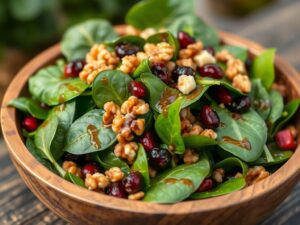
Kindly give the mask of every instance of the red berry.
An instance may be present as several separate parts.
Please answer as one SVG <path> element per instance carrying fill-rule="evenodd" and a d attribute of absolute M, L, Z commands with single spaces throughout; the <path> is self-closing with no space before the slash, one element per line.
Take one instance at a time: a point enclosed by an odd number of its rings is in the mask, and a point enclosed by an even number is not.
<path fill-rule="evenodd" d="M 34 131 L 38 128 L 39 124 L 39 121 L 35 118 L 31 116 L 26 116 L 22 122 L 22 124 L 25 130 L 29 132 L 33 132 Z"/>
<path fill-rule="evenodd" d="M 215 49 L 213 47 L 209 46 L 205 47 L 202 49 L 205 50 L 213 56 L 215 55 Z"/>
<path fill-rule="evenodd" d="M 212 93 L 213 97 L 220 103 L 222 103 L 226 105 L 230 104 L 231 103 L 233 99 L 230 92 L 225 88 L 221 86 L 213 86 L 211 90 L 213 90 L 209 93 Z"/>
<path fill-rule="evenodd" d="M 162 80 L 164 83 L 168 84 L 172 83 L 171 77 L 165 64 L 161 63 L 155 63 L 157 64 L 153 64 L 151 68 L 152 73 Z"/>
<path fill-rule="evenodd" d="M 143 146 L 146 151 L 150 151 L 152 149 L 157 146 L 156 139 L 156 138 L 155 134 L 151 131 L 146 131 L 139 139 L 140 142 Z"/>
<path fill-rule="evenodd" d="M 182 75 L 189 75 L 193 76 L 195 75 L 195 71 L 190 67 L 182 66 L 178 66 L 173 70 L 172 75 L 173 79 L 177 81 L 179 76 Z"/>
<path fill-rule="evenodd" d="M 189 45 L 195 43 L 195 39 L 188 34 L 188 33 L 182 31 L 178 33 L 178 40 L 181 48 L 185 48 Z"/>
<path fill-rule="evenodd" d="M 250 97 L 246 96 L 242 96 L 234 99 L 233 100 L 231 103 L 227 105 L 228 109 L 232 112 L 240 113 L 244 113 L 248 111 L 249 110 L 251 106 L 251 102 Z"/>
<path fill-rule="evenodd" d="M 220 122 L 219 116 L 218 115 L 210 106 L 206 105 L 204 105 L 201 109 L 200 111 L 199 118 L 204 128 L 209 129 L 217 128 L 219 126 Z"/>
<path fill-rule="evenodd" d="M 99 167 L 95 162 L 90 162 L 92 163 L 88 163 L 83 166 L 82 171 L 83 176 L 86 177 L 88 173 L 89 174 L 94 175 L 92 174 L 99 172 L 100 172 L 100 168 Z"/>
<path fill-rule="evenodd" d="M 170 165 L 172 157 L 171 153 L 166 149 L 164 148 L 156 148 L 156 147 L 152 149 L 151 150 L 148 154 L 148 158 L 150 166 L 157 170 L 161 170 L 166 169 Z"/>
<path fill-rule="evenodd" d="M 297 146 L 293 136 L 290 130 L 291 129 L 280 130 L 275 136 L 275 139 L 277 144 L 281 149 L 286 150 L 294 150 L 296 147 Z"/>
<path fill-rule="evenodd" d="M 143 98 L 146 97 L 147 93 L 145 86 L 140 82 L 136 81 L 131 81 L 128 86 L 129 90 L 131 93 L 133 95 L 139 98 Z"/>
<path fill-rule="evenodd" d="M 64 74 L 65 78 L 71 78 L 78 77 L 80 72 L 82 71 L 86 63 L 85 60 L 78 60 L 71 62 L 65 65 L 64 70 Z"/>
<path fill-rule="evenodd" d="M 198 189 L 197 192 L 203 192 L 210 191 L 214 186 L 214 182 L 211 178 L 207 178 L 203 180 Z"/>
<path fill-rule="evenodd" d="M 218 65 L 214 64 L 207 64 L 199 68 L 198 70 L 200 74 L 200 75 L 204 77 L 210 77 L 216 79 L 222 79 L 224 76 L 224 72 Z"/>
<path fill-rule="evenodd" d="M 129 175 L 125 177 L 122 181 L 122 183 L 125 189 L 128 193 L 133 194 L 138 192 L 142 190 L 143 182 L 143 178 L 140 172 L 136 171 L 132 171 L 134 172 L 129 173 Z"/>
<path fill-rule="evenodd" d="M 122 198 L 127 198 L 127 193 L 122 183 L 122 181 L 117 181 L 119 182 L 114 182 L 109 185 L 106 190 L 106 194 L 107 194 L 111 196 Z"/>
<path fill-rule="evenodd" d="M 115 46 L 115 51 L 118 57 L 122 58 L 128 55 L 132 55 L 138 53 L 136 52 L 140 51 L 139 47 L 138 46 L 127 43 L 122 43 Z"/>

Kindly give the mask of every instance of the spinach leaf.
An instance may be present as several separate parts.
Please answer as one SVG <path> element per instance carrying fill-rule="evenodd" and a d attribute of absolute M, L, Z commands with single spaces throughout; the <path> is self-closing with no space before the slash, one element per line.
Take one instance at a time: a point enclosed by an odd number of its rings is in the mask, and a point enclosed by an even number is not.
<path fill-rule="evenodd" d="M 274 66 L 275 54 L 276 49 L 267 49 L 262 53 L 254 59 L 251 69 L 251 77 L 254 78 L 260 78 L 262 82 L 262 83 L 266 89 L 270 89 L 273 82 L 274 82 L 275 76 Z"/>
<path fill-rule="evenodd" d="M 106 170 L 108 170 L 113 167 L 118 167 L 126 174 L 130 173 L 130 169 L 127 163 L 118 157 L 114 155 L 113 149 L 109 149 L 107 150 L 99 152 L 96 152 L 92 154 L 92 158 L 97 162 Z"/>
<path fill-rule="evenodd" d="M 75 99 L 76 101 L 76 105 L 75 114 L 74 118 L 76 119 L 80 117 L 86 113 L 90 111 L 96 107 L 95 103 L 92 98 L 91 96 L 79 96 Z"/>
<path fill-rule="evenodd" d="M 144 45 L 146 41 L 142 38 L 138 36 L 134 36 L 128 35 L 129 36 L 124 36 L 120 37 L 114 41 L 110 43 L 107 43 L 108 46 L 114 47 L 119 44 L 130 44 L 138 46 L 141 49 L 139 50 L 143 50 Z"/>
<path fill-rule="evenodd" d="M 175 153 L 179 154 L 183 154 L 185 150 L 183 139 L 181 135 L 181 130 L 180 111 L 183 98 L 178 98 L 175 102 L 168 106 L 168 108 L 162 113 L 158 116 L 155 122 L 155 128 L 156 132 L 161 140 L 166 144 L 169 145 L 174 146 L 175 152 Z"/>
<path fill-rule="evenodd" d="M 29 80 L 29 90 L 33 97 L 34 97 L 40 101 L 52 106 L 52 105 L 56 105 L 61 104 L 70 100 L 78 96 L 82 93 L 88 88 L 87 84 L 78 78 L 67 78 L 69 79 L 64 78 L 64 63 L 58 60 L 57 65 L 52 65 L 41 69 L 33 76 Z"/>
<path fill-rule="evenodd" d="M 94 101 L 99 108 L 103 108 L 104 104 L 107 102 L 112 101 L 120 106 L 125 100 L 127 100 L 130 95 L 130 93 L 128 89 L 128 85 L 132 79 L 131 80 L 130 76 L 120 71 L 114 70 L 108 70 L 100 73 L 96 78 L 93 83 L 92 90 L 92 96 Z"/>
<path fill-rule="evenodd" d="M 133 164 L 132 166 L 132 170 L 140 172 L 142 174 L 144 182 L 145 190 L 147 190 L 150 185 L 149 171 L 148 166 L 148 162 L 146 153 L 142 145 L 140 144 L 139 143 L 139 147 L 136 159 Z"/>
<path fill-rule="evenodd" d="M 85 59 L 86 53 L 88 53 L 90 49 L 94 44 L 111 41 L 118 37 L 110 23 L 105 20 L 98 19 L 96 20 L 90 20 L 71 27 L 66 32 L 63 37 L 61 44 L 62 52 L 65 57 L 70 61 L 81 59 Z"/>
<path fill-rule="evenodd" d="M 248 56 L 248 50 L 246 48 L 237 46 L 226 45 L 222 45 L 220 46 L 216 46 L 215 49 L 218 53 L 219 52 L 223 50 L 226 50 L 234 56 L 244 62 L 247 60 Z"/>
<path fill-rule="evenodd" d="M 220 184 L 215 188 L 210 191 L 204 192 L 193 193 L 189 198 L 190 199 L 195 199 L 193 200 L 199 199 L 203 199 L 208 198 L 215 197 L 231 193 L 235 191 L 240 190 L 246 186 L 246 183 L 244 178 L 234 178 Z"/>
<path fill-rule="evenodd" d="M 184 108 L 191 105 L 199 100 L 205 93 L 208 89 L 210 85 L 202 85 L 198 84 L 195 90 L 190 93 L 189 95 L 185 95 L 184 98 L 181 108 Z"/>
<path fill-rule="evenodd" d="M 271 136 L 274 136 L 283 126 L 287 124 L 287 122 L 294 116 L 297 111 L 300 104 L 300 99 L 295 99 L 286 104 L 285 106 L 281 116 L 274 124 L 271 129 Z"/>
<path fill-rule="evenodd" d="M 268 92 L 262 84 L 261 79 L 252 79 L 251 82 L 252 84 L 251 91 L 250 95 L 249 95 L 252 101 L 252 106 L 261 117 L 265 120 L 267 119 L 270 113 L 271 109 L 271 105 Z"/>
<path fill-rule="evenodd" d="M 207 146 L 216 145 L 218 142 L 215 140 L 208 137 L 203 136 L 199 135 L 190 135 L 188 136 L 183 136 L 183 138 L 184 144 L 186 148 L 199 148 Z"/>
<path fill-rule="evenodd" d="M 200 159 L 197 163 L 188 165 L 181 165 L 168 170 L 157 177 L 152 181 L 150 189 L 145 194 L 144 201 L 148 202 L 165 203 L 173 203 L 181 201 L 189 197 L 199 186 L 204 179 L 210 172 L 210 165 L 208 159 L 206 155 L 201 155 Z"/>
<path fill-rule="evenodd" d="M 144 130 L 147 131 L 151 129 L 154 123 L 154 118 L 153 111 L 151 110 L 149 110 L 147 114 L 143 115 L 139 115 L 141 116 L 137 117 L 145 120 L 145 124 L 144 128 L 145 126 Z"/>
<path fill-rule="evenodd" d="M 271 126 L 281 117 L 284 107 L 284 105 L 283 98 L 279 92 L 275 90 L 271 90 L 270 94 L 269 92 L 269 97 L 271 104 L 271 111 L 267 120 L 267 124 L 270 126 Z"/>
<path fill-rule="evenodd" d="M 173 35 L 178 35 L 176 34 L 180 31 L 184 31 L 188 33 L 198 40 L 201 40 L 205 46 L 212 46 L 219 45 L 220 41 L 217 31 L 213 28 L 207 25 L 202 19 L 195 15 L 193 15 L 189 12 L 183 16 L 179 17 L 167 26 L 168 30 L 170 30 Z"/>
<path fill-rule="evenodd" d="M 163 0 L 165 1 L 157 0 L 149 0 L 147 1 L 142 1 L 134 5 L 128 12 L 125 19 L 126 23 L 132 25 L 137 28 L 141 29 L 145 29 L 150 27 L 154 27 L 158 28 L 163 27 L 174 22 L 179 16 L 189 14 L 194 12 L 194 1 L 192 0 L 183 1 L 179 0 Z"/>
<path fill-rule="evenodd" d="M 116 138 L 116 134 L 109 128 L 104 126 L 102 120 L 103 115 L 104 111 L 99 109 L 95 109 L 85 114 L 74 122 L 71 126 L 67 134 L 66 139 L 66 143 L 64 151 L 77 155 L 85 154 L 98 151 L 104 150 L 111 146 L 115 142 Z"/>
<path fill-rule="evenodd" d="M 35 133 L 34 140 L 35 145 L 45 156 L 52 164 L 56 169 L 61 176 L 63 177 L 65 174 L 65 172 L 55 160 L 53 156 L 50 148 L 58 126 L 58 118 L 56 117 L 50 117 L 42 123 Z"/>
<path fill-rule="evenodd" d="M 39 119 L 43 120 L 47 118 L 48 112 L 48 110 L 43 109 L 36 101 L 30 98 L 26 97 L 20 97 L 15 99 L 14 99 L 9 102 L 8 105 L 16 108 L 23 112 L 27 113 L 38 119 Z"/>
<path fill-rule="evenodd" d="M 229 172 L 231 170 L 236 167 L 240 167 L 242 170 L 243 177 L 244 176 L 246 176 L 248 169 L 248 165 L 239 159 L 235 157 L 229 157 L 217 163 L 214 167 L 215 169 L 219 168 L 222 168 L 226 171 L 224 172 Z"/>
<path fill-rule="evenodd" d="M 72 182 L 72 183 L 85 188 L 85 185 L 83 180 L 79 177 L 71 173 L 67 172 L 66 173 L 64 177 L 65 179 L 71 182 Z"/>
<path fill-rule="evenodd" d="M 263 147 L 267 139 L 267 128 L 265 123 L 263 119 L 252 109 L 245 113 L 240 115 L 241 114 L 231 113 L 229 110 L 221 108 L 215 105 L 214 108 L 220 117 L 220 121 L 225 125 L 218 127 L 216 131 L 218 135 L 219 146 L 223 149 L 243 160 L 247 162 L 251 162 L 257 160 L 263 152 Z"/>
<path fill-rule="evenodd" d="M 139 76 L 143 73 L 152 73 L 151 69 L 150 68 L 150 63 L 148 59 L 144 59 L 139 65 L 134 72 L 132 76 L 134 78 L 136 78 L 141 77 Z"/>

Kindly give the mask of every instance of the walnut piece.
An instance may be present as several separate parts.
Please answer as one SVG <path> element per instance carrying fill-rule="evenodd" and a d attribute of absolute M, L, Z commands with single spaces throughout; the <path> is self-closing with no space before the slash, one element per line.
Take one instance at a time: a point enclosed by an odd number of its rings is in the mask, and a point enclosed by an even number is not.
<path fill-rule="evenodd" d="M 179 52 L 179 58 L 182 59 L 187 59 L 192 58 L 198 54 L 202 51 L 203 46 L 202 42 L 196 42 L 192 44 L 189 44 L 185 49 L 181 49 Z"/>
<path fill-rule="evenodd" d="M 215 169 L 213 172 L 212 177 L 217 183 L 222 183 L 223 181 L 224 175 L 225 177 L 225 172 L 223 168 L 217 168 L 219 169 Z"/>
<path fill-rule="evenodd" d="M 75 162 L 71 161 L 64 161 L 62 165 L 62 168 L 66 171 L 70 173 L 79 177 L 82 177 L 82 173 L 80 168 L 79 168 Z"/>
<path fill-rule="evenodd" d="M 267 172 L 263 166 L 254 166 L 254 167 L 249 169 L 245 177 L 246 182 L 248 186 L 256 183 L 264 179 L 270 175 L 268 171 Z"/>
<path fill-rule="evenodd" d="M 232 86 L 244 93 L 249 93 L 251 90 L 251 83 L 249 77 L 247 75 L 243 75 L 240 74 L 236 75 L 233 79 Z"/>
<path fill-rule="evenodd" d="M 120 70 L 125 73 L 130 75 L 135 71 L 138 66 L 140 62 L 137 56 L 135 55 L 130 55 L 123 57 L 121 61 L 121 66 L 120 64 L 119 70 Z"/>
<path fill-rule="evenodd" d="M 188 148 L 185 151 L 183 158 L 184 163 L 187 164 L 191 164 L 196 163 L 199 159 L 199 154 L 192 149 Z"/>
<path fill-rule="evenodd" d="M 111 182 L 116 182 L 122 180 L 124 178 L 124 174 L 120 168 L 118 167 L 113 167 L 109 169 L 110 170 L 105 171 L 105 174 Z"/>
<path fill-rule="evenodd" d="M 151 63 L 155 63 L 166 62 L 170 61 L 173 57 L 174 53 L 174 49 L 173 48 L 169 43 L 165 42 L 161 42 L 157 44 L 155 44 L 149 43 L 145 44 L 144 49 L 145 52 L 148 56 Z"/>
<path fill-rule="evenodd" d="M 138 192 L 134 194 L 130 194 L 128 197 L 129 200 L 140 200 L 144 198 L 145 194 L 145 193 L 141 191 L 139 192 Z"/>
<path fill-rule="evenodd" d="M 101 173 L 94 173 L 93 175 L 89 174 L 86 175 L 85 182 L 85 186 L 90 190 L 94 190 L 99 188 L 103 190 L 104 189 L 108 186 L 110 182 L 109 181 L 108 177 Z"/>

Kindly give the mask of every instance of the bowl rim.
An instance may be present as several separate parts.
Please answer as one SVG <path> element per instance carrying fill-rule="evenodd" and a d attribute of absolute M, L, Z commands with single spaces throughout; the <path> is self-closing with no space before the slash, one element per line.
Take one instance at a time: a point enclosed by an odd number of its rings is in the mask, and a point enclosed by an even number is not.
<path fill-rule="evenodd" d="M 268 193 L 275 191 L 278 186 L 299 175 L 300 169 L 300 164 L 298 162 L 300 158 L 300 144 L 290 159 L 274 173 L 269 177 L 260 182 L 235 192 L 225 195 L 208 199 L 184 201 L 178 203 L 163 205 L 165 204 L 150 203 L 138 201 L 131 201 L 108 196 L 100 193 L 96 193 L 73 184 L 50 171 L 35 159 L 27 149 L 22 140 L 21 135 L 17 127 L 16 118 L 16 109 L 5 105 L 12 99 L 18 97 L 20 93 L 30 76 L 39 69 L 61 55 L 60 45 L 56 44 L 41 53 L 35 57 L 23 67 L 10 84 L 6 92 L 2 102 L 1 113 L 1 122 L 3 135 L 10 157 L 30 174 L 43 183 L 49 186 L 53 189 L 71 198 L 79 200 L 87 204 L 124 211 L 148 214 L 168 215 L 175 214 L 189 214 L 221 209 L 250 201 Z M 248 47 L 250 52 L 256 55 L 265 49 L 258 44 L 251 41 L 229 33 L 224 32 L 220 32 L 221 40 L 225 43 L 244 47 Z M 282 73 L 289 74 L 295 74 L 299 76 L 286 76 L 295 89 L 299 97 L 300 95 L 300 88 L 297 88 L 296 84 L 300 84 L 300 77 L 297 71 L 280 57 L 276 55 L 275 63 L 276 69 L 281 70 Z M 118 30 L 119 26 L 115 28 Z"/>

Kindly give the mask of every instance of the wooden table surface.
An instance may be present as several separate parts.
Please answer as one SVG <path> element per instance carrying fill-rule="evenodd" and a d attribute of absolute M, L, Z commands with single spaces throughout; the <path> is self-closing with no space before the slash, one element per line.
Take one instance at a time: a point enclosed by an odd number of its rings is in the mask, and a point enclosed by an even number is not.
<path fill-rule="evenodd" d="M 198 11 L 210 24 L 214 25 L 220 29 L 238 34 L 258 42 L 267 47 L 276 47 L 280 55 L 282 56 L 300 71 L 300 0 L 280 0 L 264 9 L 242 19 L 233 19 L 223 18 L 213 15 L 208 8 L 204 0 L 198 2 Z M 2 140 L 0 140 L 0 225 L 15 225 L 24 224 L 33 225 L 37 224 L 42 225 L 49 225 L 50 224 L 61 225 L 66 223 L 51 212 L 29 191 L 15 170 L 8 156 Z M 292 225 L 296 225 L 300 224 L 300 215 L 297 214 L 300 210 L 300 182 L 292 194 L 275 210 L 271 217 L 265 221 L 260 225 L 281 225 L 285 224 Z"/>

